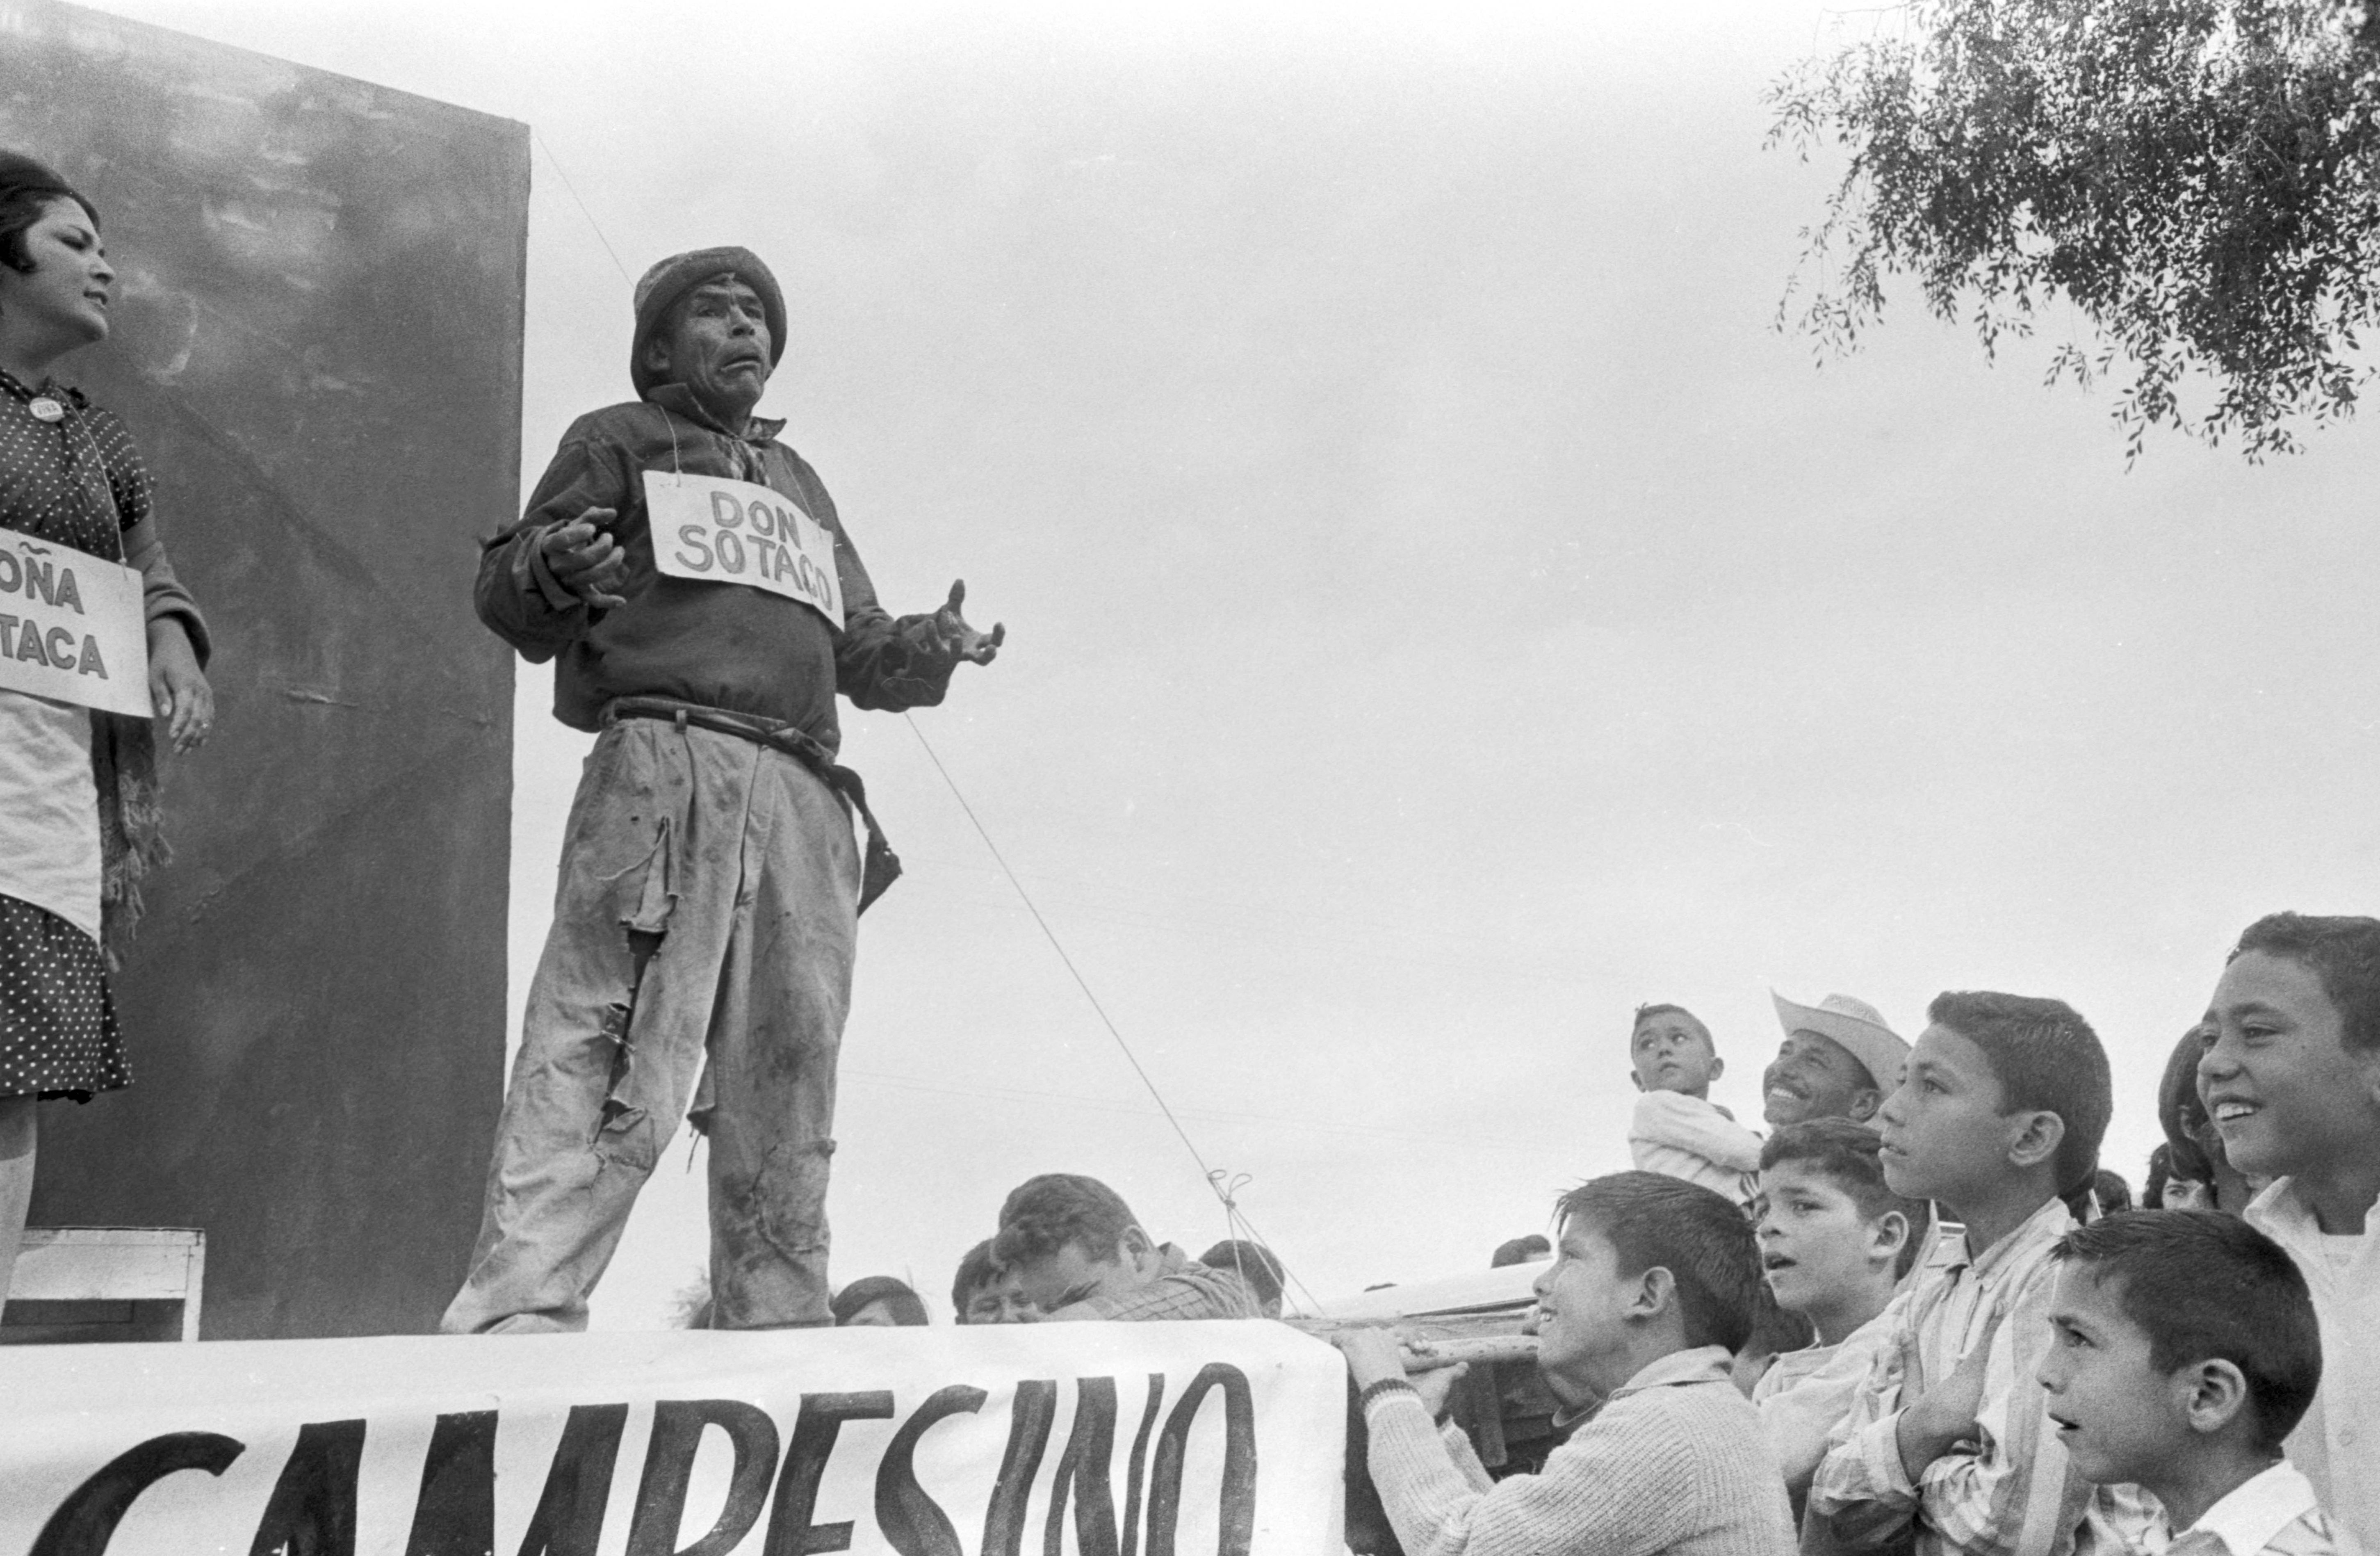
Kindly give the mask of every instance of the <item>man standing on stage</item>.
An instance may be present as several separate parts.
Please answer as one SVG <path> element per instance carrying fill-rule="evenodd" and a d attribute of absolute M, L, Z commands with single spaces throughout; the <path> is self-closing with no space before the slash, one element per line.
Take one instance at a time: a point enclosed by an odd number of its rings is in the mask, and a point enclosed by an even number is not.
<path fill-rule="evenodd" d="M 553 922 L 529 995 L 470 1269 L 441 1327 L 455 1333 L 584 1330 L 590 1294 L 615 1248 L 635 1197 L 684 1112 L 710 1139 L 712 1327 L 741 1330 L 829 1323 L 825 1212 L 837 1052 L 848 1004 L 857 916 L 897 871 L 855 774 L 838 765 L 837 691 L 863 709 L 939 704 L 958 661 L 990 662 L 1004 632 L 977 633 L 962 618 L 963 585 L 935 614 L 889 617 L 816 474 L 753 410 L 783 348 L 785 308 L 771 272 L 747 249 L 719 247 L 663 260 L 637 284 L 630 374 L 639 399 L 583 416 L 566 433 L 521 520 L 487 545 L 475 590 L 480 618 L 532 663 L 555 659 L 555 715 L 568 726 L 599 733 L 567 821 Z M 853 831 L 855 809 L 869 834 L 864 869 Z"/>

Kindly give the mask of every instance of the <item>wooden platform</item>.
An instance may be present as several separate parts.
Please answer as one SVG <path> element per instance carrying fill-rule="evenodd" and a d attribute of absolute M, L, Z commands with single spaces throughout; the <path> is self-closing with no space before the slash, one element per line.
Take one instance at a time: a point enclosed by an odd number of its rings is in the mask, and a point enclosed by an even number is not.
<path fill-rule="evenodd" d="M 195 1341 L 199 1338 L 205 1257 L 205 1234 L 200 1230 L 171 1228 L 69 1227 L 27 1229 L 0 1320 L 0 1344 L 140 1341 Z"/>

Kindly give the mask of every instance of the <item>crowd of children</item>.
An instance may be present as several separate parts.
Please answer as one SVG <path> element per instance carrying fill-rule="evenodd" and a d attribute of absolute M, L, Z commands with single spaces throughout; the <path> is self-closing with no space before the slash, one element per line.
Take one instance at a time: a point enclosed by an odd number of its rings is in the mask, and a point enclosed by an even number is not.
<path fill-rule="evenodd" d="M 2106 1052 L 2085 1018 L 2062 1001 L 1991 992 L 1942 993 L 1912 1045 L 1860 1000 L 1777 1001 L 1785 1040 L 1763 1076 L 1764 1138 L 1707 1100 L 1723 1066 L 1707 1027 L 1675 1003 L 1642 1006 L 1631 1030 L 1635 1170 L 1592 1180 L 1560 1198 L 1553 1246 L 1519 1238 L 1496 1251 L 1498 1265 L 1552 1258 L 1535 1282 L 1539 1372 L 1568 1435 L 1535 1472 L 1491 1477 L 1449 1415 L 1463 1368 L 1376 1327 L 1338 1333 L 1365 1423 L 1369 1476 L 1406 1556 L 1769 1556 L 1865 1551 L 1932 1556 L 2380 1556 L 2380 919 L 2277 914 L 2243 933 L 2159 1087 L 2160 1147 L 2139 1210 L 2098 1155 L 2115 1104 Z M 1282 1272 L 1255 1244 L 1221 1243 L 1196 1258 L 1149 1236 L 1115 1192 L 1092 1178 L 1050 1173 L 1011 1193 L 994 1232 L 962 1261 L 951 1297 L 960 1323 L 1278 1316 Z M 914 1295 L 858 1282 L 837 1303 L 853 1322 L 924 1322 Z"/>
<path fill-rule="evenodd" d="M 2298 1556 L 2380 1550 L 2380 1262 L 2371 1219 L 2380 1197 L 2380 919 L 2274 914 L 2242 934 L 2157 1100 L 2168 1138 L 2141 1210 L 2119 1210 L 2097 1158 L 2114 1104 L 2108 1063 L 2092 1027 L 2062 1001 L 1997 993 L 1943 993 L 1914 1045 L 1902 1044 L 1875 1010 L 1838 995 L 1814 1007 L 1778 1002 L 1788 1040 L 1764 1079 L 1765 1140 L 1706 1100 L 1721 1064 L 1706 1027 L 1677 1005 L 1644 1006 L 1631 1036 L 1636 1171 L 1595 1180 L 1561 1199 L 1555 1261 L 1538 1279 L 1540 1372 L 1579 1424 L 1536 1474 L 1489 1480 L 1443 1414 L 1458 1368 L 1374 1331 L 1342 1339 L 1369 1430 L 1368 1468 L 1407 1556 L 1554 1556 L 1567 1552 L 1913 1551 L 1919 1556 Z M 1808 1342 L 1767 1356 L 1767 1312 L 1798 1317 Z"/>

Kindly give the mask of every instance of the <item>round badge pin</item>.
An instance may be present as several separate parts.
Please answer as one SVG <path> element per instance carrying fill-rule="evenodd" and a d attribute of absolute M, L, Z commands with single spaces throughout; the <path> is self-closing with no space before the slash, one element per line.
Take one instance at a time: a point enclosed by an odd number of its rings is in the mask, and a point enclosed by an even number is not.
<path fill-rule="evenodd" d="M 62 420 L 66 413 L 64 406 L 54 398 L 43 396 L 32 400 L 28 408 L 36 419 L 45 422 L 55 423 Z"/>

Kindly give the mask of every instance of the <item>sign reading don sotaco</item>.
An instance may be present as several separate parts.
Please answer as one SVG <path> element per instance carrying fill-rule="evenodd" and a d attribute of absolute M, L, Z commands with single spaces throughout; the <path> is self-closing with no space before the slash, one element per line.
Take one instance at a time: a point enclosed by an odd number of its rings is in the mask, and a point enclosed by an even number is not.
<path fill-rule="evenodd" d="M 662 574 L 688 580 L 750 586 L 810 605 L 840 630 L 844 618 L 832 535 L 789 496 L 756 483 L 662 471 L 645 471 L 643 480 L 656 566 Z"/>
<path fill-rule="evenodd" d="M 0 1384 L 0 1550 L 40 1556 L 176 1556 L 205 1551 L 520 1551 L 554 1556 L 849 1552 L 905 1556 L 1304 1556 L 1342 1550 L 1344 1368 L 1334 1349 L 1278 1324 L 1238 1322 L 311 1341 L 141 1347 L 137 1364 L 116 1344 L 18 1348 Z"/>
<path fill-rule="evenodd" d="M 136 717 L 151 717 L 143 581 L 138 571 L 76 550 L 6 531 L 0 534 L 0 688 Z"/>

